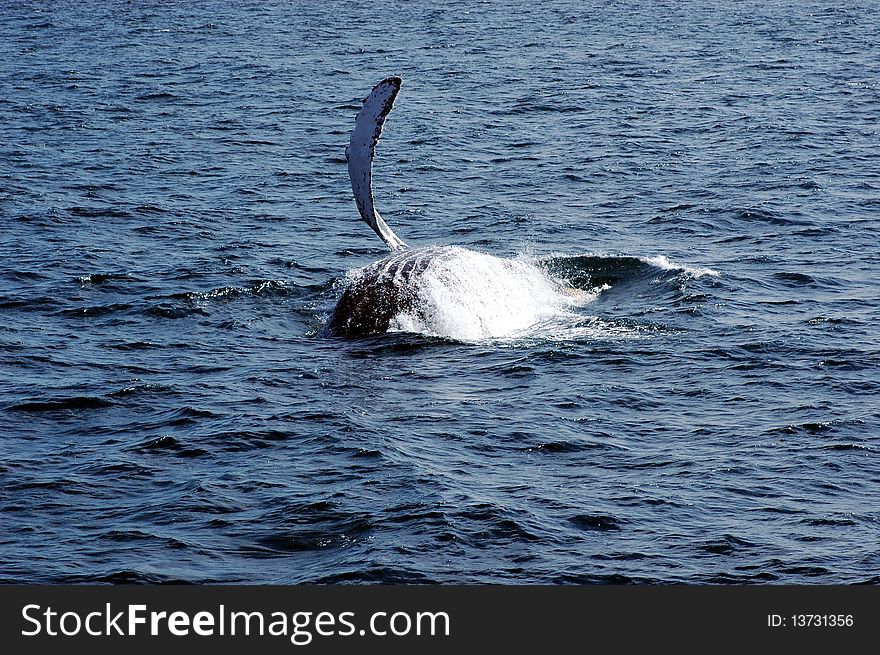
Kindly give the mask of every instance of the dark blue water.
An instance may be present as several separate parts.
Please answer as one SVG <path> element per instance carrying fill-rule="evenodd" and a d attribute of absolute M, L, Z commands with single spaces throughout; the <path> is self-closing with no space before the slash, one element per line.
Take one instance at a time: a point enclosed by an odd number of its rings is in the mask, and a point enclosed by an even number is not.
<path fill-rule="evenodd" d="M 435 0 L 409 3 L 2 3 L 0 18 L 0 578 L 4 582 L 498 582 L 877 583 L 880 559 L 880 10 L 875 2 L 533 2 L 463 4 Z M 394 73 L 405 82 L 378 149 L 375 193 L 385 220 L 411 245 L 454 244 L 488 255 L 511 258 L 540 277 L 586 292 L 570 306 L 537 288 L 451 297 L 438 323 L 360 339 L 319 336 L 349 271 L 385 256 L 384 245 L 357 219 L 343 152 L 361 100 L 375 82 Z M 468 322 L 486 307 L 495 321 L 483 334 Z M 463 271 L 462 287 L 478 289 L 476 269 Z"/>

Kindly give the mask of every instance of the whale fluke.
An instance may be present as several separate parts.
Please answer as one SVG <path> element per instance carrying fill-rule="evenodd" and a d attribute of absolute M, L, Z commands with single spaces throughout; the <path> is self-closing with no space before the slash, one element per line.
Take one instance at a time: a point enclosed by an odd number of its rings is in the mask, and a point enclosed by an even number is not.
<path fill-rule="evenodd" d="M 401 79 L 397 77 L 389 77 L 376 85 L 365 99 L 362 108 L 357 116 L 346 152 L 350 179 L 357 206 L 362 219 L 370 226 L 392 251 L 409 247 L 388 226 L 376 210 L 372 190 L 372 163 L 375 151 L 386 117 L 390 112 L 401 85 Z"/>

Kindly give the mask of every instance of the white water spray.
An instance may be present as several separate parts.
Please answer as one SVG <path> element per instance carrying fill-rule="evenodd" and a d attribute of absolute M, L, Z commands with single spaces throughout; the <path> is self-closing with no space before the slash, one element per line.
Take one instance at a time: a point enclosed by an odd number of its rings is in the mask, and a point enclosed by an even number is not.
<path fill-rule="evenodd" d="M 564 317 L 572 317 L 574 309 L 593 300 L 597 295 L 568 287 L 528 260 L 506 259 L 461 248 L 452 248 L 449 256 L 432 263 L 419 278 L 417 287 L 418 305 L 414 311 L 398 315 L 392 322 L 391 331 L 413 332 L 465 341 L 530 336 L 531 328 L 554 323 Z"/>

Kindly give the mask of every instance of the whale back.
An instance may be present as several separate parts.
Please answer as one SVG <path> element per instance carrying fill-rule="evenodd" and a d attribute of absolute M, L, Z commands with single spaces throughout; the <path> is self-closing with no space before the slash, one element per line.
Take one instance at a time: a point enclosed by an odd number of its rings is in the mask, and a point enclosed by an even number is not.
<path fill-rule="evenodd" d="M 411 314 L 420 312 L 419 279 L 430 266 L 443 263 L 452 255 L 453 249 L 445 247 L 427 247 L 402 250 L 352 273 L 334 309 L 326 328 L 326 333 L 337 336 L 354 337 L 385 332 L 389 329 L 394 318 L 402 314 Z"/>

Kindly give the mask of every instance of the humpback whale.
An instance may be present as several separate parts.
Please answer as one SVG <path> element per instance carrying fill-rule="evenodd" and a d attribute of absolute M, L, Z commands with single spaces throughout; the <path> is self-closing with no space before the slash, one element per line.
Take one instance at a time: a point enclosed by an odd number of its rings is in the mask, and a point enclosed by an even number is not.
<path fill-rule="evenodd" d="M 328 336 L 356 337 L 385 332 L 403 317 L 423 317 L 427 313 L 438 314 L 438 305 L 452 303 L 481 328 L 501 318 L 509 326 L 509 316 L 517 315 L 523 328 L 535 320 L 535 311 L 517 312 L 517 306 L 483 302 L 478 299 L 515 296 L 524 288 L 531 288 L 536 296 L 546 297 L 546 291 L 571 298 L 574 289 L 565 288 L 522 262 L 500 258 L 454 246 L 430 246 L 411 248 L 395 234 L 377 211 L 372 186 L 372 163 L 383 126 L 401 87 L 400 77 L 388 77 L 374 86 L 357 115 L 346 151 L 348 170 L 355 202 L 361 217 L 392 251 L 390 255 L 350 274 L 346 284 L 323 331 Z M 462 270 L 477 272 L 466 280 L 461 280 Z M 479 328 L 478 333 L 498 332 Z"/>

